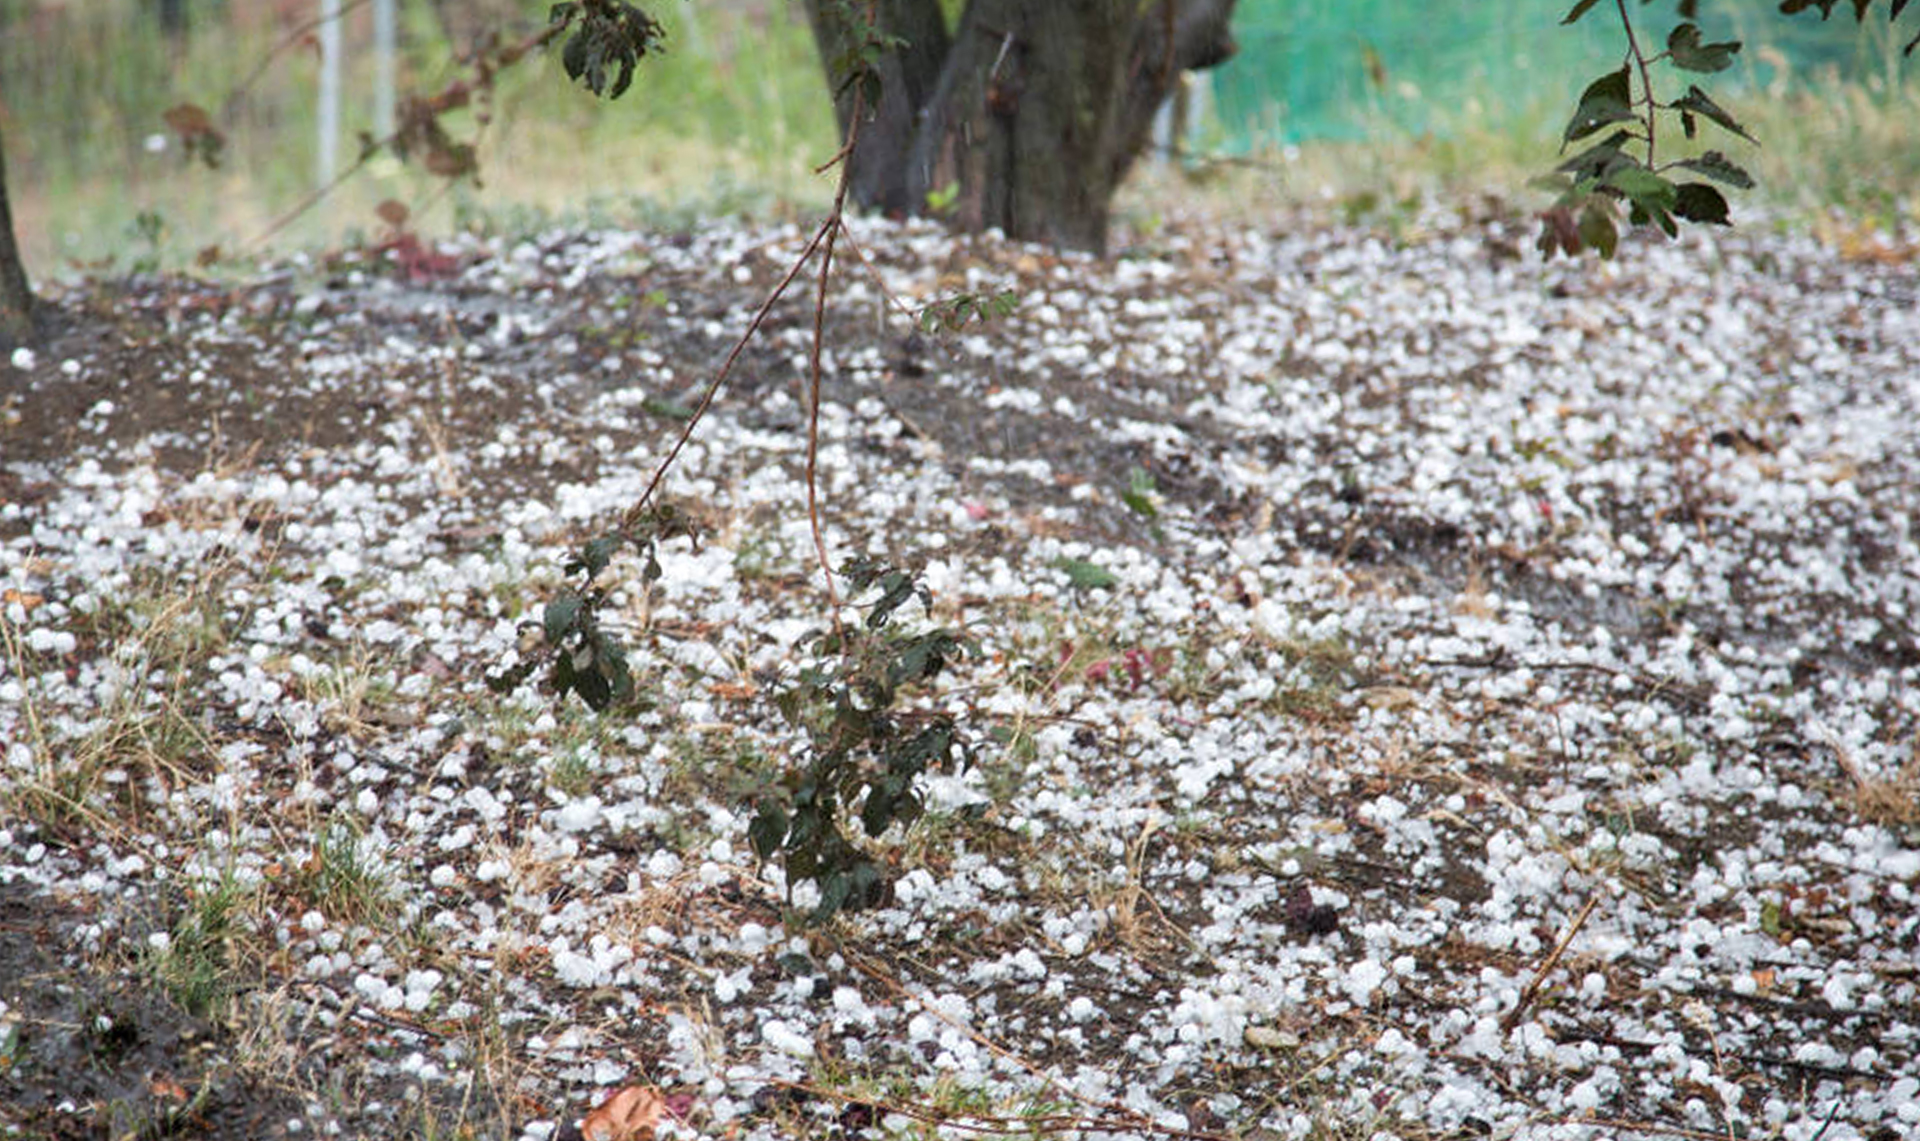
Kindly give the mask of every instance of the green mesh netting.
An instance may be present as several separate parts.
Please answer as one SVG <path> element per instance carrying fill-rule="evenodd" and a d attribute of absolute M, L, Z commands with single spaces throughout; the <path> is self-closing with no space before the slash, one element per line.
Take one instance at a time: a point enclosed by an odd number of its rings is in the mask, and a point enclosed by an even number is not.
<path fill-rule="evenodd" d="M 1449 116 L 1527 112 L 1533 108 L 1572 107 L 1586 81 L 1617 65 L 1621 55 L 1618 17 L 1611 2 L 1598 5 L 1575 27 L 1559 25 L 1573 0 L 1340 0 L 1238 0 L 1234 29 L 1241 53 L 1211 76 L 1215 116 L 1229 152 L 1316 139 L 1360 138 L 1386 131 L 1445 132 Z M 1741 39 L 1746 45 L 1732 70 L 1709 78 L 1715 91 L 1773 84 L 1783 64 L 1795 78 L 1835 71 L 1844 76 L 1865 77 L 1897 70 L 1905 23 L 1889 31 L 1884 7 L 1877 6 L 1864 25 L 1856 25 L 1846 3 L 1825 23 L 1814 13 L 1782 17 L 1776 0 L 1706 0 L 1699 21 L 1708 40 Z M 1673 2 L 1629 0 L 1636 28 L 1650 52 L 1662 47 L 1676 19 Z"/>

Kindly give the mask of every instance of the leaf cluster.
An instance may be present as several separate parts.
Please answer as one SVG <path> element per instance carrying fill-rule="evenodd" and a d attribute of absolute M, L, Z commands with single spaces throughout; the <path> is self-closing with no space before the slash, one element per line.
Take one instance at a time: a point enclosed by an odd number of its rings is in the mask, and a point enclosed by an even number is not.
<path fill-rule="evenodd" d="M 549 16 L 549 28 L 573 29 L 562 50 L 562 63 L 570 80 L 583 83 L 594 95 L 617 99 L 629 88 L 638 61 L 657 49 L 665 35 L 662 26 L 644 11 L 625 0 L 567 0 L 552 6 Z"/>
<path fill-rule="evenodd" d="M 596 581 L 623 549 L 632 548 L 641 560 L 642 581 L 649 587 L 663 576 L 656 552 L 660 541 L 682 536 L 699 541 L 698 528 L 686 515 L 670 504 L 661 504 L 636 517 L 625 529 L 589 540 L 565 566 L 566 574 L 580 577 L 580 583 L 562 589 L 542 607 L 540 622 L 531 625 L 522 641 L 522 660 L 486 679 L 496 693 L 510 693 L 543 667 L 547 671 L 542 688 L 562 699 L 572 692 L 597 713 L 634 697 L 634 684 L 625 646 L 600 618 L 608 593 Z"/>
<path fill-rule="evenodd" d="M 880 837 L 891 825 L 911 826 L 925 811 L 917 781 L 926 771 L 964 767 L 972 760 L 968 744 L 951 715 L 899 708 L 908 691 L 936 679 L 950 663 L 972 651 L 972 645 L 948 628 L 905 630 L 892 622 L 900 608 L 917 598 L 926 606 L 931 592 L 907 571 L 860 557 L 840 569 L 853 592 L 878 591 L 861 624 L 821 634 L 813 640 L 814 658 L 773 701 L 784 719 L 807 736 L 806 761 L 786 776 L 781 792 L 760 799 L 749 829 L 750 842 L 761 859 L 781 858 L 789 884 L 810 879 L 821 892 L 811 917 L 817 923 L 841 911 L 876 906 L 888 897 L 890 880 L 880 863 L 850 839 L 848 814 L 856 814 L 866 837 Z"/>
<path fill-rule="evenodd" d="M 437 176 L 452 179 L 478 175 L 477 151 L 473 144 L 456 141 L 445 128 L 440 117 L 447 112 L 468 105 L 472 91 L 463 83 L 456 83 L 431 96 L 412 96 L 401 101 L 396 111 L 397 127 L 390 141 L 393 154 L 403 162 L 418 161 L 425 170 Z M 380 142 L 364 132 L 361 139 L 364 160 L 379 149 Z"/>
<path fill-rule="evenodd" d="M 1007 290 L 989 294 L 965 292 L 931 302 L 918 311 L 918 324 L 925 333 L 958 332 L 972 322 L 985 323 L 1010 316 L 1018 307 L 1019 295 L 1014 291 Z"/>
<path fill-rule="evenodd" d="M 887 32 L 873 18 L 873 5 L 856 0 L 830 0 L 834 10 L 834 20 L 846 30 L 842 49 L 826 60 L 827 70 L 834 83 L 833 97 L 837 103 L 856 91 L 863 105 L 869 109 L 878 108 L 884 91 L 880 63 L 887 55 L 907 47 L 907 40 Z"/>
<path fill-rule="evenodd" d="M 1792 15 L 1811 9 L 1818 9 L 1823 20 L 1829 18 L 1839 4 L 1839 0 L 1781 0 L 1779 9 L 1783 14 Z M 1864 21 L 1876 0 L 1848 0 L 1857 21 Z M 1911 0 L 1890 0 L 1889 21 L 1897 20 Z M 1911 55 L 1920 45 L 1920 34 L 1917 34 L 1903 49 L 1905 53 Z"/>
<path fill-rule="evenodd" d="M 1671 239 L 1683 223 L 1731 225 L 1730 208 L 1721 186 L 1744 190 L 1754 186 L 1753 176 L 1719 149 L 1665 163 L 1658 162 L 1659 126 L 1674 119 L 1688 141 L 1698 137 L 1703 121 L 1748 142 L 1757 142 L 1738 119 L 1697 83 L 1689 83 L 1681 96 L 1663 102 L 1653 89 L 1652 66 L 1663 63 L 1683 73 L 1710 74 L 1727 70 L 1743 47 L 1739 41 L 1707 42 L 1696 21 L 1698 0 L 1678 0 L 1679 23 L 1668 36 L 1664 50 L 1651 55 L 1642 50 L 1626 0 L 1616 0 L 1627 51 L 1622 66 L 1591 81 L 1582 92 L 1563 134 L 1562 149 L 1614 127 L 1604 138 L 1562 162 L 1541 184 L 1559 192 L 1555 204 L 1541 214 L 1542 230 L 1536 245 L 1546 257 L 1562 251 L 1572 257 L 1589 248 L 1610 259 L 1618 247 L 1622 206 L 1629 225 L 1656 228 Z M 1790 15 L 1814 6 L 1828 16 L 1839 0 L 1782 0 L 1780 12 Z M 1561 23 L 1573 24 L 1598 5 L 1600 0 L 1577 0 Z M 1858 18 L 1864 19 L 1874 0 L 1850 0 Z M 1891 0 L 1890 18 L 1897 18 L 1910 0 Z"/>

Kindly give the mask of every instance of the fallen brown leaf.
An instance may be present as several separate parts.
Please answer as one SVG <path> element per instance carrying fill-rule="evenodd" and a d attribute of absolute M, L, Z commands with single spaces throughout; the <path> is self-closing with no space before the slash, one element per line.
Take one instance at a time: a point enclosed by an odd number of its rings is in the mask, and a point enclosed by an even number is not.
<path fill-rule="evenodd" d="M 585 1141 L 651 1141 L 656 1126 L 667 1109 L 666 1099 L 658 1090 L 650 1087 L 628 1086 L 616 1092 L 583 1120 L 581 1130 Z"/>

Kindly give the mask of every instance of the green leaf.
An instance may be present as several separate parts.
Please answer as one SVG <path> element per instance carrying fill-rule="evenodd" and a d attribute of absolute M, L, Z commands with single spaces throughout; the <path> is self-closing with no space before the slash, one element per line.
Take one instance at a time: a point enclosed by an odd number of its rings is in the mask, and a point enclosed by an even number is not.
<path fill-rule="evenodd" d="M 623 52 L 619 57 L 620 67 L 619 75 L 612 89 L 607 95 L 610 100 L 620 98 L 630 87 L 635 70 L 636 56 Z"/>
<path fill-rule="evenodd" d="M 1703 43 L 1699 27 L 1691 23 L 1682 23 L 1674 28 L 1668 39 L 1667 50 L 1674 65 L 1685 70 L 1709 73 L 1721 71 L 1731 66 L 1733 56 L 1741 50 L 1742 44 L 1738 41 Z"/>
<path fill-rule="evenodd" d="M 570 574 L 584 570 L 589 578 L 595 577 L 608 566 L 613 556 L 625 542 L 624 537 L 617 534 L 600 537 L 585 544 L 579 557 L 569 563 L 567 569 Z"/>
<path fill-rule="evenodd" d="M 1750 141 L 1755 141 L 1751 135 L 1728 113 L 1699 88 L 1690 85 L 1687 94 L 1672 104 L 1672 109 L 1687 113 L 1695 113 L 1714 122 L 1723 128 Z"/>
<path fill-rule="evenodd" d="M 762 804 L 749 826 L 749 839 L 755 851 L 763 860 L 771 858 L 778 850 L 787 837 L 789 826 L 789 819 L 783 808 L 776 804 Z"/>
<path fill-rule="evenodd" d="M 1576 22 L 1598 3 L 1598 0 L 1579 0 L 1562 20 L 1561 25 L 1569 25 Z"/>
<path fill-rule="evenodd" d="M 1673 183 L 1661 176 L 1636 166 L 1613 171 L 1602 183 L 1616 189 L 1639 205 L 1667 210 L 1671 210 L 1677 198 L 1677 190 Z"/>
<path fill-rule="evenodd" d="M 1054 565 L 1067 573 L 1071 588 L 1080 591 L 1112 588 L 1118 584 L 1118 579 L 1111 571 L 1093 562 L 1062 557 L 1056 560 Z"/>
<path fill-rule="evenodd" d="M 590 708 L 597 712 L 603 711 L 611 705 L 615 694 L 613 682 L 600 670 L 598 661 L 587 669 L 573 671 L 573 689 Z"/>
<path fill-rule="evenodd" d="M 847 905 L 855 887 L 851 873 L 844 871 L 831 873 L 820 885 L 820 898 L 813 913 L 813 917 L 817 922 L 830 917 Z"/>
<path fill-rule="evenodd" d="M 1578 181 L 1599 181 L 1615 171 L 1628 166 L 1639 167 L 1639 161 L 1621 149 L 1635 137 L 1629 132 L 1621 129 L 1603 141 L 1563 162 L 1555 171 L 1572 175 Z"/>
<path fill-rule="evenodd" d="M 960 655 L 965 646 L 947 630 L 939 629 L 906 643 L 889 668 L 888 680 L 895 685 L 934 679 L 949 661 Z"/>
<path fill-rule="evenodd" d="M 603 630 L 595 630 L 592 641 L 595 669 L 607 683 L 610 698 L 623 700 L 632 695 L 633 683 L 624 648 L 615 637 Z"/>
<path fill-rule="evenodd" d="M 785 860 L 789 882 L 805 879 L 816 879 L 820 865 L 820 860 L 817 848 L 801 846 L 796 842 L 789 845 Z"/>
<path fill-rule="evenodd" d="M 1716 189 L 1704 183 L 1693 182 L 1679 186 L 1673 212 L 1679 217 L 1693 222 L 1722 225 L 1731 225 L 1729 207 L 1725 197 Z"/>
<path fill-rule="evenodd" d="M 1658 205 L 1648 205 L 1636 200 L 1630 209 L 1629 222 L 1635 226 L 1656 225 L 1670 238 L 1677 237 L 1678 226 L 1668 210 Z"/>
<path fill-rule="evenodd" d="M 584 30 L 574 34 L 563 47 L 562 58 L 563 66 L 570 80 L 578 81 L 588 65 L 589 38 Z"/>
<path fill-rule="evenodd" d="M 1597 78 L 1586 88 L 1564 133 L 1563 144 L 1585 137 L 1610 124 L 1633 119 L 1629 71 L 1623 67 L 1619 71 Z"/>
<path fill-rule="evenodd" d="M 640 407 L 643 411 L 660 418 L 681 422 L 690 421 L 695 414 L 695 409 L 683 403 L 662 397 L 647 397 L 641 401 Z"/>
<path fill-rule="evenodd" d="M 1755 185 L 1754 180 L 1745 169 L 1730 161 L 1721 151 L 1709 151 L 1699 157 L 1675 162 L 1674 166 L 1690 170 L 1739 189 L 1750 189 Z"/>
<path fill-rule="evenodd" d="M 1122 495 L 1123 502 L 1134 513 L 1148 519 L 1157 518 L 1158 512 L 1153 497 L 1157 489 L 1152 474 L 1143 468 L 1135 467 L 1129 472 L 1129 488 Z"/>
<path fill-rule="evenodd" d="M 567 589 L 546 605 L 543 614 L 543 630 L 549 643 L 557 646 L 569 630 L 573 628 L 578 620 L 585 602 L 582 595 Z"/>
<path fill-rule="evenodd" d="M 554 658 L 547 679 L 547 687 L 562 699 L 576 687 L 577 673 L 568 654 L 562 653 Z"/>
<path fill-rule="evenodd" d="M 868 837 L 878 837 L 884 833 L 893 820 L 894 795 L 884 782 L 870 786 L 861 810 L 862 825 Z"/>
<path fill-rule="evenodd" d="M 868 616 L 867 623 L 870 630 L 883 628 L 898 609 L 922 591 L 917 591 L 914 579 L 904 571 L 893 569 L 880 578 L 882 596 L 874 605 Z"/>
<path fill-rule="evenodd" d="M 982 323 L 1007 317 L 1018 309 L 1019 296 L 1015 291 L 1007 290 L 990 295 L 963 293 L 930 302 L 919 311 L 917 320 L 922 331 L 929 333 L 959 331 L 971 321 Z"/>
<path fill-rule="evenodd" d="M 1614 256 L 1618 243 L 1618 233 L 1612 213 L 1607 204 L 1597 196 L 1584 207 L 1578 222 L 1578 232 L 1583 242 L 1598 252 L 1603 259 L 1610 259 Z"/>

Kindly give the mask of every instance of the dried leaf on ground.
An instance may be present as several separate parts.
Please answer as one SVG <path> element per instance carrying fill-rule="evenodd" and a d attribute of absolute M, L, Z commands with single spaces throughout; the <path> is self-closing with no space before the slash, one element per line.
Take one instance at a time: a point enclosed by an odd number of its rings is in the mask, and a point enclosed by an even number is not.
<path fill-rule="evenodd" d="M 588 1115 L 582 1124 L 581 1131 L 586 1141 L 650 1141 L 660 1120 L 667 1112 L 667 1099 L 660 1091 L 651 1087 L 629 1086 L 619 1090 Z"/>

